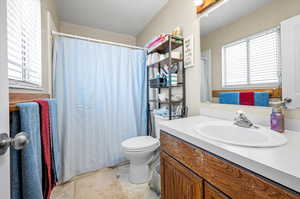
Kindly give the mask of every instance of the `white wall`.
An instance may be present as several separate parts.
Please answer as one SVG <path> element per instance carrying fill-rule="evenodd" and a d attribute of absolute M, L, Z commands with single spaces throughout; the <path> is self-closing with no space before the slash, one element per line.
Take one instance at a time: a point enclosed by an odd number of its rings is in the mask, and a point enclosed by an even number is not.
<path fill-rule="evenodd" d="M 213 89 L 222 89 L 222 47 L 226 44 L 230 43 L 254 34 L 279 26 L 280 22 L 293 16 L 300 14 L 300 0 L 290 0 L 285 3 L 281 0 L 273 0 L 272 2 L 258 9 L 252 13 L 248 15 L 242 17 L 238 19 L 234 22 L 230 24 L 224 26 L 212 32 L 205 36 L 201 37 L 201 47 L 202 51 L 204 50 L 211 49 L 212 57 L 212 74 L 213 72 L 212 85 Z M 214 12 L 218 12 L 217 10 Z"/>
<path fill-rule="evenodd" d="M 136 39 L 134 36 L 123 34 L 113 32 L 100 29 L 97 29 L 85 26 L 72 24 L 65 22 L 61 22 L 60 25 L 60 32 L 77 35 L 80 36 L 109 41 L 127 44 L 134 45 L 136 44 Z"/>
<path fill-rule="evenodd" d="M 137 37 L 137 44 L 142 46 L 148 41 L 158 35 L 162 33 L 169 33 L 173 31 L 176 27 L 180 26 L 183 30 L 184 37 L 189 35 L 193 33 L 195 41 L 195 66 L 186 70 L 186 81 L 187 103 L 189 110 L 190 115 L 195 115 L 199 114 L 200 102 L 200 26 L 196 12 L 196 8 L 192 0 L 187 1 L 183 0 L 169 0 L 166 6 L 160 11 Z"/>
<path fill-rule="evenodd" d="M 54 22 L 56 25 L 57 28 L 59 25 L 59 23 L 60 19 L 59 21 L 58 11 L 57 7 L 56 0 L 42 0 L 44 8 L 44 10 L 47 10 L 52 14 Z"/>

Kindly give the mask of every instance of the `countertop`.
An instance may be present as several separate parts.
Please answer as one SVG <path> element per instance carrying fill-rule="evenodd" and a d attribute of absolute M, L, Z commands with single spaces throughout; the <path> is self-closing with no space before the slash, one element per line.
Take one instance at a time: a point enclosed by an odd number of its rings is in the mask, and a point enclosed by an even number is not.
<path fill-rule="evenodd" d="M 288 142 L 285 146 L 270 148 L 256 148 L 235 146 L 207 139 L 196 134 L 193 128 L 198 124 L 210 121 L 221 121 L 218 119 L 202 116 L 196 116 L 183 119 L 161 122 L 159 125 L 160 129 L 189 143 L 201 148 L 225 159 L 241 166 L 269 179 L 296 191 L 300 193 L 300 133 L 298 132 L 289 131 L 284 134 L 288 140 Z"/>

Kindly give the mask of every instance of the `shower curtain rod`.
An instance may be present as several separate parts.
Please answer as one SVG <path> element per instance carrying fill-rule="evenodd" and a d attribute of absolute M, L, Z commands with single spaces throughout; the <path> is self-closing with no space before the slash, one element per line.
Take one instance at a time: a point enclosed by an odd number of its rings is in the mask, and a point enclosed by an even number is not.
<path fill-rule="evenodd" d="M 62 33 L 54 31 L 52 31 L 52 35 L 61 36 L 83 40 L 94 42 L 108 44 L 118 46 L 125 47 L 133 49 L 148 50 L 147 48 L 137 47 L 139 46 L 128 45 L 120 43 L 113 42 L 102 40 L 94 39 L 92 38 L 79 36 L 70 34 Z"/>

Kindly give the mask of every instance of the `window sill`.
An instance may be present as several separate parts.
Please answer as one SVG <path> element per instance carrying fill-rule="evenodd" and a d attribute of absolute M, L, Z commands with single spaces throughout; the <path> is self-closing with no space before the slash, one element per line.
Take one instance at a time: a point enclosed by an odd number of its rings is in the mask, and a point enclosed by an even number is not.
<path fill-rule="evenodd" d="M 223 83 L 222 88 L 222 89 L 226 90 L 227 89 L 262 89 L 277 88 L 281 87 L 281 83 L 277 82 L 278 83 L 274 83 L 258 84 L 252 84 L 236 85 L 224 85 Z"/>
<path fill-rule="evenodd" d="M 9 83 L 9 88 L 12 89 L 22 89 L 26 90 L 41 91 L 45 91 L 43 90 L 45 89 L 40 86 L 26 82 L 14 80 L 11 80 L 10 78 Z"/>

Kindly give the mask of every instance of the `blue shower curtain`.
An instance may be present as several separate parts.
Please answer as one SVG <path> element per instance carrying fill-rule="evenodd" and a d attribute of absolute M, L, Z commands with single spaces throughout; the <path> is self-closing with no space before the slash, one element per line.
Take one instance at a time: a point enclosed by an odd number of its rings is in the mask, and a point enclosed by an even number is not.
<path fill-rule="evenodd" d="M 55 38 L 54 57 L 54 94 L 57 99 L 58 113 L 58 128 L 60 136 L 62 171 L 62 181 L 68 180 L 76 175 L 114 165 L 124 160 L 120 145 L 122 141 L 128 138 L 145 135 L 147 134 L 147 96 L 146 91 L 147 87 L 146 68 L 146 52 L 142 50 L 135 50 L 127 48 L 62 37 Z"/>

